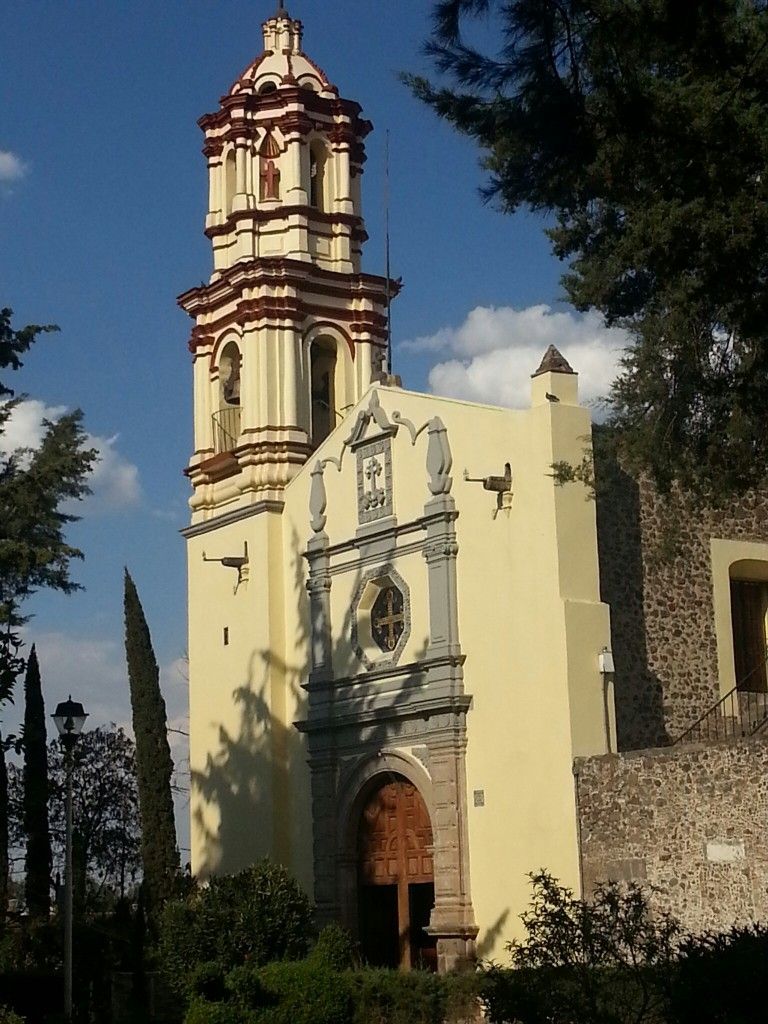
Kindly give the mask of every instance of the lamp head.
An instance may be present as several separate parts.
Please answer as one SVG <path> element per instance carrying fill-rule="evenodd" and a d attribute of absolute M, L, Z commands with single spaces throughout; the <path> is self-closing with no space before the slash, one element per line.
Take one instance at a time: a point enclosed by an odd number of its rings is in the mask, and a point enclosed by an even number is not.
<path fill-rule="evenodd" d="M 88 716 L 81 703 L 73 701 L 70 695 L 67 701 L 60 702 L 52 716 L 60 736 L 65 743 L 72 743 L 81 733 Z"/>

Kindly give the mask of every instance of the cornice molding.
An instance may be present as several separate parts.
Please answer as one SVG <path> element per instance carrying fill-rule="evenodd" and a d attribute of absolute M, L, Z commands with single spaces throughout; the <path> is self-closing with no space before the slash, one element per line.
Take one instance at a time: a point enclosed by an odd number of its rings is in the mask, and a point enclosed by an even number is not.
<path fill-rule="evenodd" d="M 203 522 L 183 528 L 178 532 L 186 539 L 193 538 L 257 515 L 269 512 L 282 513 L 284 506 L 284 501 L 260 501 L 252 505 L 215 516 Z"/>

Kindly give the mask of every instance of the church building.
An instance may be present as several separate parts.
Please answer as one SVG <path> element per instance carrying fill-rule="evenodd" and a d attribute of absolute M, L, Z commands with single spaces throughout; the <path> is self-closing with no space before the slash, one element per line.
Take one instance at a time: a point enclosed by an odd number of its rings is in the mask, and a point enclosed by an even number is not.
<path fill-rule="evenodd" d="M 614 669 L 609 607 L 600 594 L 617 595 L 624 662 L 641 652 L 642 594 L 641 537 L 616 516 L 636 506 L 596 503 L 581 483 L 557 485 L 553 463 L 580 463 L 591 428 L 589 411 L 579 404 L 577 373 L 554 347 L 531 370 L 529 408 L 510 410 L 408 391 L 388 372 L 388 309 L 399 285 L 363 271 L 362 180 L 369 123 L 303 50 L 302 25 L 281 7 L 263 24 L 264 50 L 230 87 L 216 112 L 200 118 L 210 182 L 205 231 L 214 251 L 211 280 L 179 297 L 194 322 L 189 345 L 194 367 L 194 448 L 186 471 L 192 488 L 188 547 L 192 869 L 197 877 L 236 871 L 267 855 L 287 867 L 314 899 L 320 924 L 335 919 L 351 929 L 371 963 L 449 969 L 474 956 L 501 958 L 530 899 L 528 873 L 543 867 L 578 893 L 597 877 L 651 877 L 653 863 L 633 834 L 619 841 L 626 799 L 616 787 L 619 732 L 641 744 L 661 741 L 636 724 L 663 688 L 626 665 L 623 719 L 614 710 Z M 717 687 L 684 704 L 669 697 L 688 722 L 720 699 Z M 598 539 L 597 516 L 614 531 Z M 619 802 L 600 804 L 607 791 Z"/>

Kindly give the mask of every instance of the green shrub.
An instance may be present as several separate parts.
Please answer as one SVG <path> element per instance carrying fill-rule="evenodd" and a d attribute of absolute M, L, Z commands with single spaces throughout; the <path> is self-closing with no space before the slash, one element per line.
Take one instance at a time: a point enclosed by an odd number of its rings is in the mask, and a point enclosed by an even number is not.
<path fill-rule="evenodd" d="M 445 1017 L 447 1024 L 463 1024 L 470 1021 L 477 1021 L 480 1006 L 479 999 L 482 976 L 480 972 L 470 969 L 442 976 L 441 980 L 445 988 Z"/>
<path fill-rule="evenodd" d="M 235 1004 L 220 1002 L 213 1003 L 201 998 L 196 998 L 191 1001 L 184 1020 L 186 1024 L 247 1024 L 251 1018 L 242 1008 Z"/>
<path fill-rule="evenodd" d="M 419 971 L 407 973 L 384 969 L 368 968 L 348 973 L 352 984 L 353 1024 L 441 1024 L 446 1019 L 447 1003 L 447 992 L 444 978 L 431 973 Z"/>
<path fill-rule="evenodd" d="M 198 998 L 211 1002 L 217 1002 L 225 1000 L 228 994 L 224 971 L 219 963 L 210 961 L 196 966 L 188 973 L 188 993 L 193 998 Z"/>
<path fill-rule="evenodd" d="M 308 899 L 299 886 L 283 868 L 265 860 L 235 875 L 212 878 L 208 886 L 194 888 L 185 898 L 172 901 L 166 905 L 161 921 L 159 944 L 159 955 L 162 968 L 170 984 L 179 992 L 188 992 L 194 970 L 200 965 L 215 960 L 224 973 L 241 964 L 262 965 L 275 960 L 297 960 L 307 955 L 312 935 L 312 910 Z"/>
<path fill-rule="evenodd" d="M 767 1015 L 765 1004 L 765 978 L 768 965 L 768 928 L 762 924 L 745 927 L 735 927 L 725 934 L 709 934 L 687 939 L 683 942 L 671 985 L 669 1017 L 671 1024 L 762 1024 Z"/>
<path fill-rule="evenodd" d="M 515 1020 L 521 1024 L 539 1024 L 542 1020 L 567 1021 L 571 1024 L 657 1024 L 664 1019 L 667 982 L 673 971 L 681 929 L 670 916 L 650 911 L 646 894 L 637 886 L 608 883 L 597 888 L 591 901 L 580 900 L 544 871 L 532 876 L 533 895 L 531 909 L 520 917 L 528 934 L 525 943 L 509 943 L 513 970 L 490 967 L 481 981 L 481 996 L 488 1020 L 493 1024 Z"/>
<path fill-rule="evenodd" d="M 1 1005 L 0 1006 L 0 1024 L 24 1024 L 24 1019 L 10 1009 Z"/>
<path fill-rule="evenodd" d="M 336 971 L 312 958 L 298 962 L 277 962 L 258 969 L 248 966 L 237 967 L 227 976 L 228 1005 L 237 1009 L 241 1020 L 252 1021 L 256 1024 L 352 1024 L 351 989 L 347 974 Z M 187 1017 L 187 1024 L 203 1024 L 206 1020 L 202 1014 L 202 1007 L 197 1005 L 194 1021 Z M 217 1024 L 218 1018 L 210 1017 L 211 1024 Z"/>
<path fill-rule="evenodd" d="M 352 969 L 360 965 L 360 958 L 357 945 L 350 933 L 336 923 L 331 923 L 322 929 L 310 954 L 311 959 L 322 963 L 328 967 L 338 971 Z"/>

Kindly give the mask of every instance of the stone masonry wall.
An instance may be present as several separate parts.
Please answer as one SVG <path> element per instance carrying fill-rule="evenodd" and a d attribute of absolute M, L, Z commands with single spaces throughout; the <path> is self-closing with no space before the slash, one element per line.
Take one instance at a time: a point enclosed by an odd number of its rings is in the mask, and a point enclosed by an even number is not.
<path fill-rule="evenodd" d="M 688 931 L 723 930 L 737 922 L 768 921 L 768 738 L 757 737 L 732 743 L 651 750 L 576 760 L 575 767 L 584 891 L 588 897 L 597 882 L 607 880 L 635 880 L 657 888 L 650 898 L 656 906 L 672 911 Z"/>
<path fill-rule="evenodd" d="M 720 698 L 710 555 L 710 538 L 768 542 L 768 493 L 751 494 L 723 509 L 704 509 L 679 496 L 660 498 L 648 483 L 638 484 L 614 466 L 598 466 L 597 515 L 602 599 L 611 606 L 612 642 L 616 670 L 615 693 L 619 750 L 628 750 L 671 743 Z"/>

